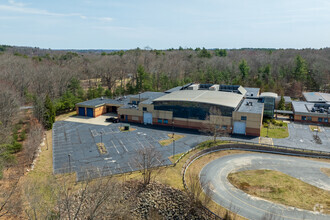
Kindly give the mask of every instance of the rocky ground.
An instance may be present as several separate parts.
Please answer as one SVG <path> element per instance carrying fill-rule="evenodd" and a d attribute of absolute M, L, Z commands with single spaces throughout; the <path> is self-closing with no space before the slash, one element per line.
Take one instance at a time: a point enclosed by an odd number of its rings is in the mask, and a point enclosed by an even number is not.
<path fill-rule="evenodd" d="M 185 192 L 157 183 L 152 183 L 144 187 L 139 184 L 133 183 L 129 183 L 126 187 L 129 189 L 128 192 L 135 192 L 132 198 L 136 198 L 135 203 L 131 211 L 133 215 L 137 217 L 137 219 L 209 219 L 206 212 L 198 205 L 192 202 L 191 201 Z"/>

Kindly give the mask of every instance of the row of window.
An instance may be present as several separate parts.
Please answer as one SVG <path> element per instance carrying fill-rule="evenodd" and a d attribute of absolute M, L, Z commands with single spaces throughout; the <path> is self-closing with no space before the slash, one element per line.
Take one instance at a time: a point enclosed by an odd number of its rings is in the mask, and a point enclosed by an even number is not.
<path fill-rule="evenodd" d="M 158 123 L 163 124 L 161 123 L 165 124 L 168 124 L 168 119 L 162 119 L 158 118 Z"/>
<path fill-rule="evenodd" d="M 156 101 L 158 102 L 154 102 L 154 109 L 156 110 L 171 111 L 173 112 L 173 117 L 184 118 L 201 120 L 205 120 L 210 113 L 210 108 L 212 107 L 216 107 L 221 113 L 222 116 L 232 116 L 232 112 L 234 111 L 234 108 L 229 107 L 225 106 L 221 106 L 205 103 L 186 102 L 170 101 Z"/>
<path fill-rule="evenodd" d="M 312 117 L 310 116 L 303 116 L 302 115 L 301 120 L 306 121 L 307 120 L 308 121 L 312 121 Z M 328 118 L 324 118 L 320 117 L 318 118 L 318 122 L 326 122 L 327 123 L 328 122 Z"/>

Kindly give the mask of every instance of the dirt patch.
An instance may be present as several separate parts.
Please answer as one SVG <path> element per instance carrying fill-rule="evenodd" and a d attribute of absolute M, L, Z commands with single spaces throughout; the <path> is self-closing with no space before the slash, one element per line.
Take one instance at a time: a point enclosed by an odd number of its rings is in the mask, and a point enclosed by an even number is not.
<path fill-rule="evenodd" d="M 330 177 L 330 168 L 321 168 L 320 170 L 324 173 L 329 177 Z"/>

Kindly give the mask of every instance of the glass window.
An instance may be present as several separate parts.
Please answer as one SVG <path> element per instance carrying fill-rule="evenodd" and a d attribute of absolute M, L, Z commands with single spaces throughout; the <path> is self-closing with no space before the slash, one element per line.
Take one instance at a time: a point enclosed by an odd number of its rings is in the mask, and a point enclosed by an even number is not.
<path fill-rule="evenodd" d="M 143 107 L 143 111 L 147 111 L 147 107 Z"/>
<path fill-rule="evenodd" d="M 209 114 L 210 110 L 210 108 L 214 106 L 219 110 L 221 111 L 221 115 L 224 116 L 229 116 L 231 117 L 234 110 L 234 108 L 224 106 L 220 106 L 204 103 L 185 102 L 167 101 L 157 101 L 159 102 L 154 102 L 154 109 L 156 110 L 171 111 L 173 112 L 173 117 L 184 118 L 194 119 L 201 120 L 205 120 Z"/>
<path fill-rule="evenodd" d="M 168 120 L 166 119 L 164 119 L 163 122 L 164 124 L 168 124 Z"/>
<path fill-rule="evenodd" d="M 247 116 L 241 116 L 241 120 L 247 120 Z"/>
<path fill-rule="evenodd" d="M 307 119 L 308 121 L 312 121 L 312 117 L 308 116 Z"/>
<path fill-rule="evenodd" d="M 322 122 L 323 120 L 324 119 L 319 117 L 318 120 L 318 122 Z"/>
<path fill-rule="evenodd" d="M 227 130 L 227 126 L 225 125 L 223 126 L 222 127 L 223 130 Z"/>
<path fill-rule="evenodd" d="M 136 104 L 136 101 L 132 101 L 132 104 Z"/>
<path fill-rule="evenodd" d="M 162 123 L 162 119 L 158 118 L 158 123 Z"/>
<path fill-rule="evenodd" d="M 302 116 L 301 119 L 302 120 L 306 120 L 306 116 Z"/>
<path fill-rule="evenodd" d="M 326 122 L 328 122 L 328 118 L 324 118 L 324 122 L 328 123 Z"/>
<path fill-rule="evenodd" d="M 121 119 L 124 119 L 124 115 L 121 115 Z"/>

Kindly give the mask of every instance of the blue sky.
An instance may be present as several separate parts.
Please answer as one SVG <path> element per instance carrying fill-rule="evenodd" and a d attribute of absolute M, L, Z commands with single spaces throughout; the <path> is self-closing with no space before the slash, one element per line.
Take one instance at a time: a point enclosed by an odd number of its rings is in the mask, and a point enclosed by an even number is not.
<path fill-rule="evenodd" d="M 58 49 L 129 49 L 138 47 L 143 48 L 147 46 L 156 49 L 187 47 L 226 48 L 241 48 L 245 47 L 262 48 L 321 48 L 330 46 L 330 0 L 184 0 L 60 0 L 53 1 L 45 0 L 0 0 L 0 44 L 14 45 Z"/>

